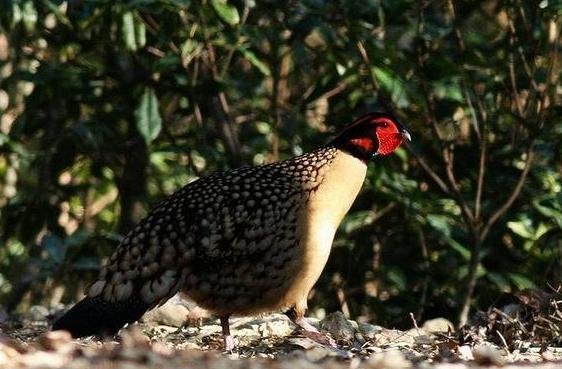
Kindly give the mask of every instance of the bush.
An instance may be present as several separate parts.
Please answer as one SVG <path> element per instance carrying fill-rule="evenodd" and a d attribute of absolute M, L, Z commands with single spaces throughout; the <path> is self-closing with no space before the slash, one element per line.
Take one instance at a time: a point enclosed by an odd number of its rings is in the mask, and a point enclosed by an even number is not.
<path fill-rule="evenodd" d="M 414 144 L 371 165 L 364 190 L 341 227 L 328 267 L 313 292 L 311 305 L 393 325 L 409 325 L 408 311 L 420 319 L 443 315 L 465 323 L 470 308 L 492 304 L 498 293 L 533 287 L 556 286 L 561 281 L 562 240 L 561 144 L 562 140 L 560 74 L 560 6 L 546 1 L 508 2 L 410 1 L 234 1 L 144 0 L 119 2 L 86 0 L 81 2 L 20 0 L 0 2 L 0 200 L 1 212 L 0 297 L 9 310 L 31 304 L 75 300 L 128 229 L 156 202 L 193 179 L 216 170 L 283 159 L 318 146 L 352 118 L 369 110 L 392 110 L 410 128 Z"/>

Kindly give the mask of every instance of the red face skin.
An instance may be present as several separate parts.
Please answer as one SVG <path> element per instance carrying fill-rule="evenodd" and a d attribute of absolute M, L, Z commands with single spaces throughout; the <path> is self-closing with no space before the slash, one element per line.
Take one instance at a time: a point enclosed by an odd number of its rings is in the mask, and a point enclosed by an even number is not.
<path fill-rule="evenodd" d="M 405 139 L 410 141 L 410 136 L 406 129 L 392 116 L 384 113 L 369 113 L 357 119 L 343 130 L 338 137 L 336 137 L 332 143 L 342 149 L 347 151 L 363 160 L 367 161 L 374 156 L 383 155 L 388 155 L 395 151 Z"/>

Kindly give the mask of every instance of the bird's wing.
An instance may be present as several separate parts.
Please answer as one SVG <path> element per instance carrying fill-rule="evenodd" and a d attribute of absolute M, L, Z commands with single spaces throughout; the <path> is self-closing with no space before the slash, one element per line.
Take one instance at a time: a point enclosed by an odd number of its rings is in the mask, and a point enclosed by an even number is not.
<path fill-rule="evenodd" d="M 95 296 L 102 295 L 107 301 L 122 301 L 139 292 L 143 300 L 153 306 L 166 300 L 186 284 L 192 283 L 203 289 L 220 275 L 234 278 L 250 269 L 254 270 L 248 287 L 254 282 L 259 282 L 260 273 L 271 267 L 278 268 L 292 260 L 294 252 L 288 252 L 298 244 L 298 217 L 303 208 L 307 194 L 296 180 L 283 171 L 271 166 L 241 168 L 205 177 L 187 185 L 160 203 L 127 235 L 102 271 L 98 280 L 89 288 L 88 295 Z M 209 278 L 201 283 L 201 274 Z"/>

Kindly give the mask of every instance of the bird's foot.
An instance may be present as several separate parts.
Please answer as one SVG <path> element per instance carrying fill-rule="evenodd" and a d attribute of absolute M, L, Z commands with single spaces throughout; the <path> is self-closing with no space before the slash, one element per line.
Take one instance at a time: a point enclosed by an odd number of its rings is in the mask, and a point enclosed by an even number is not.
<path fill-rule="evenodd" d="M 224 316 L 220 317 L 220 320 L 222 328 L 222 333 L 224 344 L 224 348 L 226 352 L 232 353 L 234 349 L 235 345 L 234 339 L 232 335 L 230 334 L 229 319 L 229 315 Z"/>
<path fill-rule="evenodd" d="M 289 314 L 289 317 L 297 326 L 301 328 L 301 333 L 306 337 L 322 345 L 329 346 L 327 347 L 337 348 L 337 344 L 335 340 L 327 334 L 321 332 L 307 321 L 304 317 L 294 317 Z"/>
<path fill-rule="evenodd" d="M 234 337 L 233 336 L 229 334 L 230 335 L 223 335 L 224 347 L 225 351 L 232 353 L 235 347 Z"/>

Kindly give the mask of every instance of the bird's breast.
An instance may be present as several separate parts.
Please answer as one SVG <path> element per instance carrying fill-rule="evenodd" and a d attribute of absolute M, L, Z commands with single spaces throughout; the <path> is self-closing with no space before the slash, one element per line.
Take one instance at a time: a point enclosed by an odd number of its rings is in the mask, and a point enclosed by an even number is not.
<path fill-rule="evenodd" d="M 343 218 L 350 208 L 361 188 L 365 178 L 367 166 L 364 162 L 342 151 L 338 151 L 332 163 L 324 171 L 321 184 L 310 194 L 306 207 L 302 213 L 299 221 L 302 232 L 301 244 L 303 257 L 301 269 L 297 273 L 294 284 L 288 292 L 286 304 L 291 305 L 299 302 L 306 303 L 307 295 L 319 277 L 328 259 L 336 231 Z"/>

